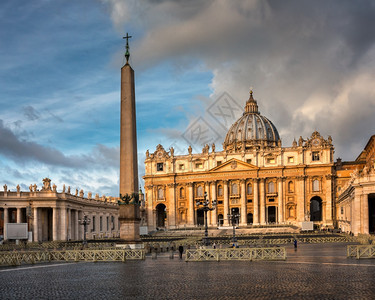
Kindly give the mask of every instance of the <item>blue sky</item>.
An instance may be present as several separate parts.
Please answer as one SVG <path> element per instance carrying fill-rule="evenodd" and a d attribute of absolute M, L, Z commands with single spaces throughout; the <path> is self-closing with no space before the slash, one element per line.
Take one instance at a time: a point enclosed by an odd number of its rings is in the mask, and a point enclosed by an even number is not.
<path fill-rule="evenodd" d="M 228 127 L 208 112 L 211 106 L 221 101 L 224 91 L 233 100 L 233 108 L 242 107 L 247 99 L 250 86 L 252 86 L 262 114 L 269 118 L 279 130 L 284 146 L 290 146 L 293 138 L 309 137 L 315 129 L 326 137 L 331 134 L 336 149 L 335 156 L 347 160 L 354 160 L 374 132 L 375 94 L 373 87 L 375 76 L 375 6 L 373 1 L 281 1 L 181 1 L 59 0 L 17 1 L 3 0 L 0 5 L 0 181 L 13 191 L 18 183 L 25 191 L 32 182 L 41 185 L 42 179 L 47 176 L 61 189 L 63 184 L 102 195 L 118 196 L 120 77 L 125 41 L 121 38 L 127 31 L 134 37 L 130 40 L 131 54 L 130 62 L 136 73 L 136 88 L 139 166 L 140 177 L 144 172 L 143 163 L 145 150 L 153 152 L 159 142 L 167 149 L 174 145 L 177 154 L 186 153 L 188 145 L 192 144 L 195 152 L 201 151 L 200 142 L 187 139 L 193 125 L 198 122 L 207 127 L 219 150 Z M 242 111 L 236 109 L 227 121 L 235 120 Z"/>

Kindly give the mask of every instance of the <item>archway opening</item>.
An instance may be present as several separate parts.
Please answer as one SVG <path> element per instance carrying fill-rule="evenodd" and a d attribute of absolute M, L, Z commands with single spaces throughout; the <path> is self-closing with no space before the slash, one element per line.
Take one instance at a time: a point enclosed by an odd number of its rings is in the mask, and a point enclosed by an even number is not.
<path fill-rule="evenodd" d="M 203 226 L 204 224 L 204 210 L 200 209 L 198 209 L 197 212 L 197 225 L 199 226 Z"/>
<path fill-rule="evenodd" d="M 253 214 L 252 213 L 248 213 L 247 216 L 247 224 L 253 224 Z"/>
<path fill-rule="evenodd" d="M 274 206 L 268 206 L 267 211 L 268 209 L 268 223 L 276 223 L 276 207 Z"/>
<path fill-rule="evenodd" d="M 156 217 L 157 215 L 156 222 L 156 227 L 159 228 L 163 228 L 165 227 L 167 215 L 166 214 L 166 206 L 163 204 L 158 204 L 156 207 Z"/>
<path fill-rule="evenodd" d="M 310 200 L 310 221 L 322 221 L 322 200 L 320 197 L 316 196 Z"/>
<path fill-rule="evenodd" d="M 368 202 L 369 220 L 369 233 L 375 233 L 375 194 L 369 194 L 368 198 Z"/>

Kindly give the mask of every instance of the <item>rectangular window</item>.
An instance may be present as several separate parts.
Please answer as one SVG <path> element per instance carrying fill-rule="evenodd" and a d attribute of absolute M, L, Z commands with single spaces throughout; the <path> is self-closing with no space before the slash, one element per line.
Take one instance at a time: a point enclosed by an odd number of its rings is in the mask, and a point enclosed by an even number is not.
<path fill-rule="evenodd" d="M 92 216 L 92 232 L 95 232 L 96 230 L 96 220 L 95 216 Z"/>
<path fill-rule="evenodd" d="M 247 201 L 248 203 L 252 203 L 252 199 L 248 199 Z"/>
<path fill-rule="evenodd" d="M 103 219 L 102 221 L 102 216 L 100 216 L 100 232 L 104 231 L 103 230 L 103 221 L 102 223 Z"/>
<path fill-rule="evenodd" d="M 115 217 L 113 216 L 111 216 L 112 228 L 113 231 L 115 228 Z"/>
<path fill-rule="evenodd" d="M 345 208 L 341 207 L 341 212 L 342 216 L 344 213 L 344 209 Z"/>
<path fill-rule="evenodd" d="M 312 161 L 319 161 L 320 160 L 320 156 L 318 151 L 313 151 L 312 154 Z"/>
<path fill-rule="evenodd" d="M 110 230 L 109 229 L 109 216 L 107 216 L 106 221 L 106 231 Z"/>
<path fill-rule="evenodd" d="M 219 200 L 218 203 L 219 204 L 223 204 L 223 201 Z"/>
<path fill-rule="evenodd" d="M 157 163 L 157 171 L 163 171 L 163 163 Z"/>
<path fill-rule="evenodd" d="M 270 197 L 269 202 L 274 202 L 275 201 L 272 197 L 271 199 Z"/>
<path fill-rule="evenodd" d="M 203 169 L 203 163 L 196 163 L 195 166 L 197 169 Z"/>
<path fill-rule="evenodd" d="M 275 158 L 268 158 L 267 157 L 266 162 L 270 164 L 274 164 L 275 162 Z"/>
<path fill-rule="evenodd" d="M 217 161 L 217 166 L 221 165 L 222 163 L 222 161 Z"/>
<path fill-rule="evenodd" d="M 185 170 L 185 165 L 184 164 L 180 164 L 179 166 L 179 170 Z"/>
<path fill-rule="evenodd" d="M 249 164 L 253 163 L 252 162 L 252 159 L 248 159 L 245 161 Z"/>
<path fill-rule="evenodd" d="M 288 163 L 294 163 L 294 157 L 288 157 Z"/>

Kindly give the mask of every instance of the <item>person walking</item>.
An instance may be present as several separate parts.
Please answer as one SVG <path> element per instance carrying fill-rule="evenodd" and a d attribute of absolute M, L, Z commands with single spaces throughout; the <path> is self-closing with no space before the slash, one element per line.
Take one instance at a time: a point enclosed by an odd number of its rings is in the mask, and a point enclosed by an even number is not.
<path fill-rule="evenodd" d="M 179 253 L 179 258 L 182 259 L 183 252 L 184 250 L 184 248 L 181 244 L 178 249 Z"/>
<path fill-rule="evenodd" d="M 297 250 L 297 239 L 294 239 L 294 249 Z"/>

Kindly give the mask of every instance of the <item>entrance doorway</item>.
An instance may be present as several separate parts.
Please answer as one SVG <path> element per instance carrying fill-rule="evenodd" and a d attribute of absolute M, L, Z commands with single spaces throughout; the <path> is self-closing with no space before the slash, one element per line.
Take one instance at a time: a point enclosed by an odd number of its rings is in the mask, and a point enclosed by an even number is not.
<path fill-rule="evenodd" d="M 369 233 L 375 233 L 375 194 L 369 194 L 368 198 L 368 202 L 369 220 Z"/>
<path fill-rule="evenodd" d="M 247 224 L 253 224 L 253 214 L 252 213 L 248 213 L 247 216 Z"/>
<path fill-rule="evenodd" d="M 267 210 L 268 216 L 268 223 L 276 223 L 276 207 L 274 206 L 268 206 Z"/>
<path fill-rule="evenodd" d="M 156 227 L 159 228 L 165 228 L 166 220 L 167 217 L 166 212 L 166 206 L 163 204 L 158 204 L 156 207 Z"/>
<path fill-rule="evenodd" d="M 310 200 L 310 221 L 322 221 L 322 200 L 320 197 L 316 196 Z"/>
<path fill-rule="evenodd" d="M 202 209 L 198 209 L 197 212 L 197 225 L 199 226 L 203 226 L 204 224 L 204 211 Z"/>

